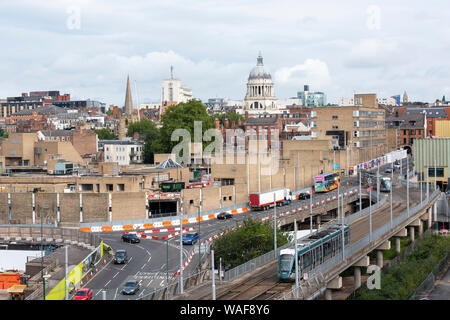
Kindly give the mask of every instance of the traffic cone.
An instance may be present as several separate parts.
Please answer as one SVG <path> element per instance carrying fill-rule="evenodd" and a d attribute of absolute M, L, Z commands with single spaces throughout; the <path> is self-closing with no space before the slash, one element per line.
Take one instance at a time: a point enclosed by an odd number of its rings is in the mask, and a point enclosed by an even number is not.
<path fill-rule="evenodd" d="M 106 265 L 106 259 L 104 259 L 104 265 Z"/>

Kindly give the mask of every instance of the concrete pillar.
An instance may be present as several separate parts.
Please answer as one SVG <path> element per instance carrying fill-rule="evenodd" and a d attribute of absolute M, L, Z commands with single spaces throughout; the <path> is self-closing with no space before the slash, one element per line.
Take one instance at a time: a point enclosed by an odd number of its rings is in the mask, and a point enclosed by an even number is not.
<path fill-rule="evenodd" d="M 419 219 L 419 223 L 420 221 L 419 226 L 419 236 L 422 236 L 423 232 L 423 224 L 422 220 Z"/>
<path fill-rule="evenodd" d="M 412 242 L 415 240 L 414 226 L 410 226 L 409 228 L 410 238 Z"/>
<path fill-rule="evenodd" d="M 321 223 L 321 216 L 319 215 L 317 215 L 316 218 L 317 228 Z"/>
<path fill-rule="evenodd" d="M 325 300 L 332 300 L 332 293 L 331 289 L 326 289 L 325 294 Z"/>
<path fill-rule="evenodd" d="M 428 210 L 428 223 L 427 227 L 429 230 L 432 226 L 432 213 L 430 207 Z"/>
<path fill-rule="evenodd" d="M 361 285 L 361 267 L 357 266 L 355 266 L 354 269 L 354 288 L 355 290 L 359 288 Z"/>
<path fill-rule="evenodd" d="M 377 265 L 381 268 L 383 268 L 383 250 L 377 250 Z"/>
<path fill-rule="evenodd" d="M 398 255 L 401 251 L 401 246 L 400 237 L 395 237 L 395 250 Z"/>

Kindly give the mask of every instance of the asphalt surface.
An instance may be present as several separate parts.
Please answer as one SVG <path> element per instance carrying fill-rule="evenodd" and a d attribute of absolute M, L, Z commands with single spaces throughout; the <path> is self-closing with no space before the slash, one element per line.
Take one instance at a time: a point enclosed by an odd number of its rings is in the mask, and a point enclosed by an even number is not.
<path fill-rule="evenodd" d="M 179 236 L 173 237 L 167 241 L 144 239 L 138 244 L 125 243 L 121 241 L 121 232 L 112 232 L 108 233 L 101 233 L 104 242 L 111 246 L 113 250 L 126 249 L 130 260 L 123 265 L 108 264 L 103 270 L 94 276 L 85 286 L 93 290 L 93 299 L 102 299 L 102 291 L 106 291 L 106 300 L 120 300 L 135 299 L 151 293 L 166 285 L 167 277 L 171 277 L 179 268 L 180 262 L 180 255 Z M 251 211 L 245 214 L 234 215 L 232 219 L 224 220 L 213 219 L 200 223 L 200 232 L 198 228 L 198 223 L 183 225 L 188 228 L 195 227 L 195 231 L 201 233 L 199 243 L 223 231 L 242 223 L 245 218 L 259 219 L 273 214 L 273 209 L 265 211 Z M 140 290 L 134 295 L 121 295 L 121 289 L 125 282 L 132 279 L 138 280 L 140 284 Z M 358 187 L 359 177 L 348 178 L 343 176 L 340 192 L 345 192 Z M 295 200 L 289 205 L 277 208 L 277 213 L 297 208 L 302 206 L 309 205 L 310 199 L 305 200 Z M 198 254 L 196 253 L 184 271 L 185 275 L 194 272 L 198 264 Z M 183 263 L 187 261 L 193 248 L 198 252 L 198 243 L 193 245 L 183 245 Z M 337 189 L 327 193 L 318 193 L 313 195 L 313 202 L 322 200 L 337 194 Z M 383 173 L 386 166 L 380 167 L 380 174 L 391 176 Z M 406 172 L 406 161 L 404 161 L 402 173 Z M 353 184 L 347 186 L 348 180 L 352 180 Z M 394 202 L 402 197 L 394 196 Z M 375 220 L 374 224 L 382 223 Z M 412 170 L 412 160 L 409 166 Z M 166 234 L 159 233 L 158 237 Z M 205 248 L 201 247 L 202 253 Z"/>

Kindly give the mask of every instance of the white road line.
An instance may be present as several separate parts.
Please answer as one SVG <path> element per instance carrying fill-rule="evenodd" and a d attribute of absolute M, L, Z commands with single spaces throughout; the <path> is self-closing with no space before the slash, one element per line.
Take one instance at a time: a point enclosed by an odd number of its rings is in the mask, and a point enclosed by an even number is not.
<path fill-rule="evenodd" d="M 144 267 L 147 265 L 145 263 L 141 268 L 141 270 L 145 268 Z"/>
<path fill-rule="evenodd" d="M 105 285 L 105 288 L 111 281 L 110 279 Z"/>
<path fill-rule="evenodd" d="M 163 264 L 160 269 L 161 270 L 165 268 L 166 264 Z"/>
<path fill-rule="evenodd" d="M 118 272 L 112 277 L 114 278 L 120 273 Z"/>
<path fill-rule="evenodd" d="M 116 299 L 118 288 L 116 288 L 116 293 L 115 291 L 114 299 L 112 300 L 116 300 Z"/>

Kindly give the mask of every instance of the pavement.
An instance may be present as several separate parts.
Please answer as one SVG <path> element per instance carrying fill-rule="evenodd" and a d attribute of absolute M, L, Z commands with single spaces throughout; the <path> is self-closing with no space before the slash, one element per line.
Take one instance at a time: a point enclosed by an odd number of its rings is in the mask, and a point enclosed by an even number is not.
<path fill-rule="evenodd" d="M 428 294 L 427 298 L 431 300 L 450 300 L 450 265 L 447 265 L 447 270 L 443 277 L 440 280 L 436 281 L 435 286 L 432 291 Z"/>

